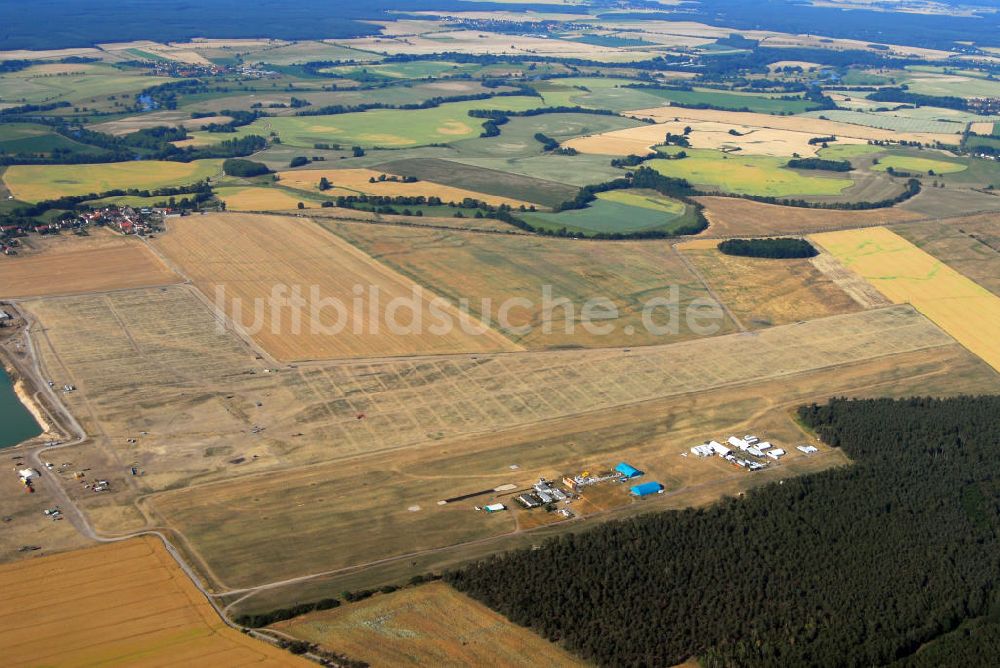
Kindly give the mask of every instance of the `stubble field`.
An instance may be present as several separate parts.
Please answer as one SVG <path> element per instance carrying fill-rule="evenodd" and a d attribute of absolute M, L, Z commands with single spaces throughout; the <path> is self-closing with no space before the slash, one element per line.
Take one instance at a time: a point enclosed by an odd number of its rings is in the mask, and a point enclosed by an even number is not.
<path fill-rule="evenodd" d="M 272 627 L 298 638 L 318 643 L 364 660 L 375 668 L 414 666 L 509 666 L 535 664 L 560 667 L 582 666 L 586 664 L 560 648 L 446 585 L 438 582 L 381 596 L 335 610 L 311 614 L 292 621 L 277 624 Z"/>
<path fill-rule="evenodd" d="M 423 180 L 410 183 L 403 182 L 401 177 L 412 176 L 405 172 L 382 172 L 370 169 L 310 169 L 279 172 L 279 183 L 284 186 L 316 194 L 324 194 L 328 196 L 364 194 L 393 197 L 401 196 L 412 197 L 438 197 L 445 203 L 460 203 L 466 199 L 475 199 L 493 206 L 504 204 L 514 207 L 525 206 L 540 206 L 528 201 L 491 195 Z M 328 191 L 320 191 L 318 187 L 320 179 L 326 177 L 332 186 Z M 401 180 L 378 180 L 383 176 L 393 175 L 399 176 Z"/>
<path fill-rule="evenodd" d="M 569 347 L 600 347 L 673 342 L 695 336 L 683 320 L 686 308 L 695 300 L 711 296 L 665 242 L 589 242 L 521 236 L 488 236 L 450 231 L 396 228 L 390 229 L 344 223 L 324 223 L 329 229 L 383 263 L 450 300 L 468 299 L 474 315 L 496 322 L 502 305 L 510 299 L 528 299 L 532 304 L 510 309 L 507 320 L 512 328 L 529 327 L 529 332 L 510 332 L 511 338 L 530 349 Z M 642 322 L 643 306 L 655 299 L 675 300 L 682 316 L 677 332 L 658 334 L 647 329 Z M 592 318 L 593 332 L 582 323 L 582 309 L 589 299 L 608 299 L 617 308 L 617 314 L 596 308 Z M 651 323 L 667 326 L 669 313 L 665 307 L 650 311 Z M 572 314 L 553 303 L 563 298 L 572 302 Z M 718 334 L 733 330 L 730 322 L 718 320 Z M 543 290 L 550 289 L 552 308 L 544 307 Z"/>
<path fill-rule="evenodd" d="M 736 236 L 760 236 L 790 234 L 800 234 L 830 230 L 900 223 L 923 218 L 921 214 L 896 208 L 889 208 L 864 211 L 847 211 L 812 209 L 765 204 L 737 198 L 717 197 L 700 197 L 699 201 L 705 206 L 705 214 L 710 224 L 706 234 L 719 237 Z"/>
<path fill-rule="evenodd" d="M 0 647 L 4 647 L 4 664 L 11 667 L 49 665 L 74 666 L 111 665 L 148 666 L 176 665 L 205 666 L 231 665 L 306 666 L 307 662 L 228 627 L 169 555 L 158 539 L 146 537 L 0 566 L 0 584 L 6 592 L 23 591 L 31 595 L 5 596 L 0 604 Z"/>
<path fill-rule="evenodd" d="M 274 357 L 285 360 L 516 350 L 517 346 L 490 328 L 479 334 L 467 333 L 458 324 L 464 318 L 447 304 L 439 307 L 457 325 L 440 333 L 432 332 L 432 293 L 425 291 L 416 298 L 417 311 L 399 310 L 395 328 L 382 308 L 396 298 L 409 299 L 420 287 L 307 219 L 243 214 L 222 214 L 172 221 L 156 245 L 213 301 L 221 288 L 226 314 L 238 313 L 234 320 Z M 283 286 L 285 297 L 292 298 L 294 288 L 309 304 L 296 322 L 291 309 L 270 298 L 275 286 Z M 330 306 L 320 309 L 322 299 L 340 301 L 342 311 Z M 372 289 L 379 293 L 379 300 L 371 299 Z M 311 298 L 314 286 L 319 299 Z M 476 323 L 468 319 L 470 330 Z"/>
<path fill-rule="evenodd" d="M 11 299 L 37 296 L 60 295 L 164 285 L 180 282 L 180 278 L 157 258 L 144 244 L 134 238 L 119 236 L 104 230 L 96 230 L 89 239 L 72 239 L 70 243 L 60 244 L 56 241 L 41 240 L 42 252 L 0 258 L 0 298 Z"/>
<path fill-rule="evenodd" d="M 714 241 L 704 248 L 696 241 L 692 245 L 680 244 L 677 248 L 687 256 L 718 297 L 745 326 L 753 329 L 824 317 L 859 310 L 859 304 L 816 268 L 809 259 L 767 259 L 731 256 L 719 252 Z"/>

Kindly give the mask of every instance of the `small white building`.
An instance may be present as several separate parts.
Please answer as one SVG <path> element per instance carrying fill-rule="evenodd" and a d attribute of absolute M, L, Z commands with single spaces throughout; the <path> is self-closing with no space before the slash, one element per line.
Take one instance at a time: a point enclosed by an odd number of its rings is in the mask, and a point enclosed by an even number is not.
<path fill-rule="evenodd" d="M 751 446 L 747 448 L 747 453 L 757 457 L 761 457 L 764 453 L 759 449 Z"/>
<path fill-rule="evenodd" d="M 817 447 L 810 445 L 801 445 L 796 448 L 805 454 L 811 454 L 819 451 Z"/>
<path fill-rule="evenodd" d="M 741 450 L 746 451 L 749 445 L 746 441 L 735 436 L 730 436 L 727 441 L 733 447 Z"/>
<path fill-rule="evenodd" d="M 1 309 L 0 310 L 0 321 L 4 321 L 7 320 L 12 319 L 12 316 L 5 311 Z"/>
<path fill-rule="evenodd" d="M 767 450 L 773 447 L 770 442 L 764 441 L 765 442 L 760 442 L 755 445 L 757 449 L 762 451 Z"/>
<path fill-rule="evenodd" d="M 767 451 L 767 456 L 775 460 L 777 460 L 785 454 L 784 450 L 779 448 L 775 448 Z"/>
<path fill-rule="evenodd" d="M 754 435 L 745 435 L 743 439 L 746 443 L 750 445 L 754 445 L 759 442 L 759 438 Z"/>
<path fill-rule="evenodd" d="M 492 513 L 504 511 L 506 510 L 506 506 L 502 504 L 498 503 L 496 504 L 492 504 L 484 506 L 484 510 L 488 513 Z"/>
<path fill-rule="evenodd" d="M 22 479 L 29 480 L 37 475 L 37 472 L 30 468 L 26 468 L 19 471 L 19 475 Z"/>

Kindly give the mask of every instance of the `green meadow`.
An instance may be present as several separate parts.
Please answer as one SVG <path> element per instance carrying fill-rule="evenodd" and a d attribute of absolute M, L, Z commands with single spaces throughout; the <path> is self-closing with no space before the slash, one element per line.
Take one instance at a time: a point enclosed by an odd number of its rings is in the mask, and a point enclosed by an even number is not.
<path fill-rule="evenodd" d="M 808 175 L 786 168 L 786 159 L 774 157 L 730 154 L 708 149 L 684 149 L 688 157 L 681 159 L 660 159 L 648 161 L 646 165 L 667 176 L 683 178 L 694 184 L 723 192 L 776 197 L 837 195 L 852 185 L 852 179 Z M 677 152 L 676 147 L 666 147 L 663 152 L 672 154 Z"/>
<path fill-rule="evenodd" d="M 276 133 L 284 145 L 312 148 L 316 143 L 341 144 L 347 146 L 401 148 L 456 141 L 480 136 L 484 119 L 469 117 L 468 112 L 474 109 L 491 109 L 516 111 L 536 108 L 545 104 L 537 97 L 511 96 L 444 104 L 434 108 L 414 110 L 378 110 L 334 115 L 266 117 L 240 128 L 237 134 L 227 134 L 200 132 L 192 134 L 204 141 L 214 142 L 253 134 L 265 136 Z"/>

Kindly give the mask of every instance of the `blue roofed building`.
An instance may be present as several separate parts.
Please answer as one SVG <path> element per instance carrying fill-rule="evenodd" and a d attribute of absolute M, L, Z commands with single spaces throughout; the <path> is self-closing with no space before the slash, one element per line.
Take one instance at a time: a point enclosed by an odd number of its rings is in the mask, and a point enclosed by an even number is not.
<path fill-rule="evenodd" d="M 639 497 L 662 493 L 664 490 L 664 486 L 657 482 L 647 482 L 632 487 L 630 491 L 632 495 Z"/>
<path fill-rule="evenodd" d="M 635 478 L 643 475 L 643 472 L 624 462 L 621 462 L 615 467 L 615 471 L 621 474 L 627 479 Z"/>

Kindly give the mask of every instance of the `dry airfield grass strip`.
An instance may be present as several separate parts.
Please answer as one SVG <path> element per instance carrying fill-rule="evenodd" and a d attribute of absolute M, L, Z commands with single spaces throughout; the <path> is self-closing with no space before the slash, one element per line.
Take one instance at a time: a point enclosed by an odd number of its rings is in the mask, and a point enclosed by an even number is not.
<path fill-rule="evenodd" d="M 565 667 L 588 665 L 527 629 L 510 622 L 501 615 L 442 583 L 436 582 L 376 597 L 331 611 L 310 614 L 292 621 L 275 624 L 275 628 L 298 638 L 314 642 L 366 661 L 374 668 L 416 666 L 512 666 L 539 665 Z"/>
<path fill-rule="evenodd" d="M 897 304 L 909 303 L 971 351 L 1000 372 L 1000 298 L 886 228 L 879 227 L 861 230 L 851 230 L 813 235 L 813 239 L 847 266 L 870 282 L 882 293 Z"/>
<path fill-rule="evenodd" d="M 419 302 L 426 315 L 434 295 L 312 222 L 299 218 L 242 214 L 220 214 L 172 221 L 167 232 L 158 239 L 159 246 L 210 299 L 214 299 L 219 285 L 225 289 L 227 315 L 231 315 L 239 299 L 238 325 L 252 329 L 257 316 L 261 316 L 259 332 L 247 332 L 274 357 L 285 361 L 336 358 L 394 356 L 443 353 L 512 351 L 520 348 L 494 330 L 472 335 L 457 325 L 459 313 L 451 307 L 445 308 L 457 326 L 442 334 L 431 333 L 428 314 L 418 333 L 391 332 L 380 307 L 367 297 L 372 286 L 378 288 L 382 308 L 396 297 L 410 298 L 418 288 L 424 291 Z M 307 299 L 313 286 L 317 287 L 322 298 L 337 298 L 346 308 L 342 315 L 331 307 L 314 314 L 307 308 L 296 334 L 288 310 L 272 304 L 268 298 L 276 285 L 298 287 Z M 361 320 L 355 319 L 355 286 L 362 286 L 365 296 Z M 325 333 L 343 316 L 344 326 L 338 334 Z M 397 319 L 405 327 L 414 323 L 405 309 Z M 255 300 L 262 300 L 262 308 L 255 314 Z M 378 330 L 369 326 L 374 317 Z"/>
<path fill-rule="evenodd" d="M 752 329 L 824 317 L 858 310 L 858 304 L 835 283 L 818 270 L 809 259 L 788 259 L 776 260 L 731 256 L 722 253 L 715 248 L 689 249 L 681 249 L 695 265 L 721 300 L 733 311 L 738 319 Z"/>
<path fill-rule="evenodd" d="M 178 283 L 181 279 L 140 242 L 133 239 L 118 239 L 108 236 L 107 241 L 77 250 L 71 249 L 50 253 L 43 251 L 39 254 L 0 258 L 0 298 L 20 298 L 38 296 L 67 295 L 101 291 L 148 287 Z"/>
<path fill-rule="evenodd" d="M 30 588 L 31 596 L 5 596 L 0 603 L 0 645 L 3 649 L 5 666 L 59 665 L 64 666 L 103 665 L 153 666 L 170 664 L 185 656 L 185 663 L 196 666 L 233 665 L 299 666 L 307 663 L 228 627 L 156 539 L 145 537 L 0 566 L 0 587 L 9 592 Z M 31 605 L 30 614 L 25 614 L 24 604 Z"/>
<path fill-rule="evenodd" d="M 715 237 L 750 236 L 760 236 L 786 234 L 801 234 L 856 227 L 865 227 L 905 222 L 923 218 L 922 214 L 897 208 L 889 208 L 866 211 L 848 211 L 813 209 L 766 204 L 738 198 L 722 197 L 699 197 L 699 201 L 705 206 L 705 214 L 710 224 L 705 234 Z"/>
<path fill-rule="evenodd" d="M 713 122 L 725 124 L 729 126 L 742 126 L 810 133 L 814 136 L 837 136 L 864 140 L 913 141 L 931 144 L 938 142 L 949 144 L 956 141 L 957 135 L 953 134 L 903 132 L 895 132 L 866 126 L 798 116 L 781 116 L 749 112 L 739 112 L 705 109 L 694 109 L 668 106 L 624 112 L 628 116 L 639 118 L 651 118 L 658 123 L 671 122 L 675 119 Z"/>
<path fill-rule="evenodd" d="M 281 185 L 300 190 L 319 193 L 318 184 L 321 178 L 326 177 L 334 187 L 324 194 L 331 195 L 345 195 L 368 194 L 382 196 L 438 197 L 445 203 L 452 202 L 461 203 L 465 198 L 477 199 L 493 206 L 505 204 L 515 207 L 524 206 L 532 206 L 531 202 L 486 194 L 422 180 L 411 183 L 405 183 L 401 181 L 378 181 L 379 177 L 386 173 L 367 169 L 322 169 L 283 171 L 278 174 Z M 408 176 L 400 173 L 399 177 Z M 373 184 L 371 178 L 376 180 Z"/>

